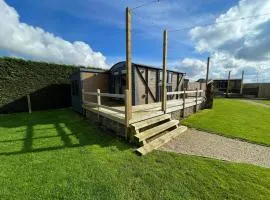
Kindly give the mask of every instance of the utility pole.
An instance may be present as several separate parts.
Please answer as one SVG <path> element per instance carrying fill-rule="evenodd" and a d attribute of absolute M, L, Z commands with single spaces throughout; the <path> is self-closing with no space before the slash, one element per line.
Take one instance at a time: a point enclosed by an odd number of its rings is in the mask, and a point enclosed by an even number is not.
<path fill-rule="evenodd" d="M 229 90 L 230 86 L 230 79 L 231 71 L 229 71 L 228 76 L 227 86 L 226 97 L 228 97 Z"/>
<path fill-rule="evenodd" d="M 210 57 L 208 57 L 207 62 L 207 66 L 206 79 L 206 84 L 207 86 L 209 79 L 208 81 L 209 77 L 209 69 L 210 61 Z"/>
<path fill-rule="evenodd" d="M 126 11 L 126 70 L 127 68 L 126 76 L 126 80 L 125 105 L 125 115 L 126 127 L 130 126 L 129 125 L 129 122 L 132 117 L 132 72 L 131 53 L 131 11 L 127 6 Z"/>
<path fill-rule="evenodd" d="M 162 112 L 163 110 L 165 114 L 166 113 L 166 109 L 167 93 L 166 85 L 167 77 L 166 71 L 167 59 L 167 45 L 168 35 L 167 30 L 164 30 L 163 37 L 163 61 L 162 78 Z"/>
<path fill-rule="evenodd" d="M 243 85 L 244 75 L 244 71 L 243 69 L 242 74 L 241 85 L 240 92 L 241 96 L 243 93 Z"/>

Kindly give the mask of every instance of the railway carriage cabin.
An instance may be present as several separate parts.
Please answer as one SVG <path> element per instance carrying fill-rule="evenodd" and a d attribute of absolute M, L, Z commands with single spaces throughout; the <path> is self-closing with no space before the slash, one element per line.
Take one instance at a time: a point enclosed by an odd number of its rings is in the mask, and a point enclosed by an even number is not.
<path fill-rule="evenodd" d="M 146 104 L 161 101 L 162 87 L 162 69 L 146 65 L 132 63 L 132 104 L 135 105 Z M 110 93 L 117 94 L 124 94 L 126 87 L 126 66 L 125 62 L 119 62 L 113 66 L 110 70 Z M 174 91 L 178 91 L 183 90 L 184 82 L 184 73 L 182 73 L 170 70 L 167 70 L 167 91 L 169 92 Z M 174 96 L 168 96 L 168 99 L 175 99 L 176 95 Z"/>

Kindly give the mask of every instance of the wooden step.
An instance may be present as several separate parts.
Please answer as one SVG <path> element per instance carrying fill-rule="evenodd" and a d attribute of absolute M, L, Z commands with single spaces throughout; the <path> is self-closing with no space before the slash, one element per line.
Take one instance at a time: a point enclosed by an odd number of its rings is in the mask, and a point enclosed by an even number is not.
<path fill-rule="evenodd" d="M 170 115 L 166 114 L 162 114 L 164 115 L 159 116 L 149 119 L 139 122 L 131 124 L 132 128 L 133 126 L 135 130 L 137 130 L 151 125 L 154 124 L 170 119 Z"/>
<path fill-rule="evenodd" d="M 143 141 L 158 134 L 171 128 L 178 125 L 179 123 L 179 121 L 177 120 L 171 120 L 171 121 L 164 123 L 160 125 L 156 126 L 153 128 L 147 130 L 143 132 L 139 133 L 135 135 L 135 138 L 137 138 L 139 142 Z"/>
<path fill-rule="evenodd" d="M 187 129 L 187 127 L 185 126 L 179 126 L 178 128 L 172 131 L 167 133 L 152 141 L 137 149 L 136 152 L 137 152 L 141 155 L 144 155 L 152 151 L 153 150 L 158 148 L 162 146 L 166 143 L 170 141 L 172 139 L 178 136 L 182 133 L 186 131 Z"/>

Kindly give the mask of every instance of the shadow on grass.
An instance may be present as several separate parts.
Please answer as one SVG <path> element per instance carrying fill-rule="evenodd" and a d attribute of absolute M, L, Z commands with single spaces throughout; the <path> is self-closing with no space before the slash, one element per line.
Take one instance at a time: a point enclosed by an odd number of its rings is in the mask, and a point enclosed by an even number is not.
<path fill-rule="evenodd" d="M 98 128 L 98 126 L 89 122 L 84 118 L 70 109 L 62 109 L 52 111 L 54 110 L 47 111 L 35 112 L 31 114 L 26 113 L 22 113 L 7 115 L 6 116 L 2 115 L 0 117 L 1 122 L 0 127 L 13 128 L 26 127 L 25 131 L 16 131 L 20 134 L 24 134 L 26 136 L 23 139 L 5 140 L 0 141 L 0 144 L 12 143 L 17 142 L 23 142 L 23 146 L 20 151 L 0 152 L 0 155 L 15 155 L 28 153 L 35 152 L 39 152 L 57 150 L 67 148 L 75 148 L 85 146 L 94 145 L 98 145 L 102 147 L 108 147 L 115 146 L 119 150 L 125 150 L 130 148 L 131 146 L 117 138 L 109 132 L 105 132 Z M 42 134 L 46 134 L 43 136 L 35 137 L 36 125 L 47 125 L 52 126 L 55 128 L 42 129 L 37 129 Z M 55 146 L 51 146 L 47 139 L 60 138 L 63 145 Z M 40 148 L 33 148 L 33 141 L 38 139 L 42 141 L 48 147 Z M 76 143 L 75 145 L 69 136 L 76 136 Z M 57 135 L 48 135 L 49 131 L 53 131 L 57 133 Z"/>

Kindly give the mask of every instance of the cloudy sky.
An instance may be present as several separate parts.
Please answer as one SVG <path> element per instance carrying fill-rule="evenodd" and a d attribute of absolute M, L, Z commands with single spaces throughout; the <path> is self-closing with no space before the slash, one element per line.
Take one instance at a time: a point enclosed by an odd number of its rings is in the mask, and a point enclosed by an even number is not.
<path fill-rule="evenodd" d="M 168 53 L 168 67 L 187 73 L 188 77 L 194 80 L 205 77 L 207 56 L 211 56 L 211 78 L 226 78 L 228 71 L 232 71 L 232 78 L 241 77 L 241 70 L 245 71 L 245 82 L 270 82 L 270 0 L 183 0 L 161 0 L 157 3 L 153 3 L 133 10 L 132 15 L 133 40 L 132 53 L 133 61 L 157 66 L 161 66 L 162 60 L 162 33 L 165 28 L 169 30 Z M 128 6 L 132 8 L 152 2 L 154 0 L 78 0 L 74 1 L 58 0 L 0 0 L 0 56 L 12 56 L 35 60 L 107 68 L 117 62 L 125 59 L 125 7 Z"/>

